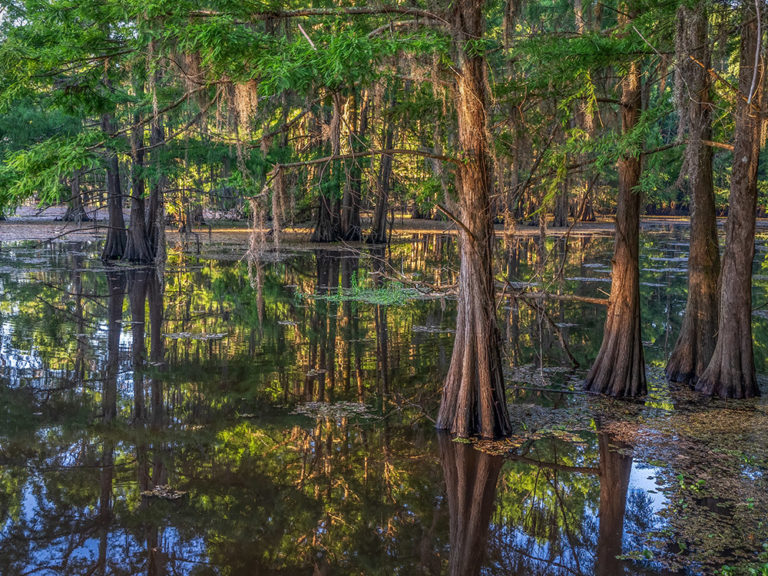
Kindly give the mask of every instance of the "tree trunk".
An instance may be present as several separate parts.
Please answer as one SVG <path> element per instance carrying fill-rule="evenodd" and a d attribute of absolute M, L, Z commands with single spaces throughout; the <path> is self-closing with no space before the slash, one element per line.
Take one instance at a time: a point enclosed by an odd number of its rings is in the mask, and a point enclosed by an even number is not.
<path fill-rule="evenodd" d="M 392 155 L 382 155 L 380 162 L 379 173 L 377 180 L 376 199 L 371 231 L 366 240 L 367 243 L 376 244 L 385 244 L 387 240 L 386 220 L 391 182 L 393 159 Z M 395 134 L 395 128 L 391 120 L 385 120 L 384 136 L 383 140 L 385 149 L 390 149 L 394 146 Z M 395 88 L 393 86 L 390 107 L 396 104 Z"/>
<path fill-rule="evenodd" d="M 616 219 L 615 245 L 612 263 L 612 282 L 607 314 L 600 351 L 586 378 L 585 388 L 590 391 L 602 393 L 617 397 L 634 397 L 646 395 L 647 390 L 644 357 L 642 345 L 639 288 L 639 231 L 640 195 L 634 190 L 638 183 L 641 171 L 640 157 L 622 156 L 618 161 L 619 191 Z M 639 62 L 632 62 L 626 75 L 622 81 L 622 130 L 624 134 L 630 133 L 638 122 L 641 110 L 641 76 Z"/>
<path fill-rule="evenodd" d="M 157 172 L 150 186 L 150 193 L 146 224 L 150 252 L 155 259 L 164 260 L 165 228 L 165 217 L 164 192 L 166 181 L 165 176 L 159 173 L 158 167 L 160 163 L 159 157 L 160 149 L 165 142 L 164 127 L 160 118 L 154 118 L 151 124 L 150 135 L 150 146 L 152 151 L 150 157 L 152 163 L 155 167 Z"/>
<path fill-rule="evenodd" d="M 90 219 L 85 210 L 80 184 L 81 170 L 74 170 L 70 184 L 70 198 L 66 213 L 63 218 L 64 221 L 79 223 L 89 221 Z"/>
<path fill-rule="evenodd" d="M 330 173 L 325 182 L 321 181 L 326 170 L 324 168 L 321 174 L 320 190 L 317 216 L 314 232 L 311 237 L 311 242 L 333 242 L 341 239 L 341 203 L 339 197 L 339 184 L 342 172 L 340 160 L 333 160 L 330 164 Z M 341 119 L 343 112 L 343 103 L 339 92 L 333 92 L 332 97 L 332 115 L 330 121 L 331 156 L 337 156 L 340 152 L 340 141 Z"/>
<path fill-rule="evenodd" d="M 333 205 L 332 201 L 322 192 L 319 196 L 316 219 L 313 233 L 310 239 L 311 242 L 325 243 L 334 241 L 338 239 L 336 236 L 332 209 Z"/>
<path fill-rule="evenodd" d="M 565 176 L 561 185 L 560 190 L 555 197 L 555 206 L 553 227 L 567 227 L 568 225 L 569 200 L 568 189 L 569 181 L 568 176 Z"/>
<path fill-rule="evenodd" d="M 694 383 L 705 370 L 715 348 L 718 320 L 718 294 L 717 285 L 720 263 L 712 169 L 712 148 L 703 142 L 711 139 L 711 107 L 709 74 L 710 60 L 707 39 L 707 17 L 706 4 L 702 1 L 692 10 L 684 6 L 679 7 L 678 13 L 681 49 L 679 71 L 687 90 L 684 99 L 687 104 L 688 130 L 688 142 L 686 150 L 686 163 L 692 199 L 691 210 L 690 245 L 688 268 L 688 298 L 682 328 L 666 368 L 667 377 L 676 382 Z M 691 56 L 704 64 L 704 68 L 691 60 Z"/>
<path fill-rule="evenodd" d="M 102 260 L 113 260 L 122 258 L 125 250 L 127 238 L 122 207 L 122 195 L 120 183 L 118 156 L 114 151 L 107 149 L 106 154 L 106 183 L 108 200 L 108 225 L 106 241 L 102 254 Z M 106 114 L 101 117 L 101 127 L 105 135 L 114 134 L 110 115 Z"/>
<path fill-rule="evenodd" d="M 449 516 L 450 554 L 448 576 L 476 576 L 480 573 L 488 544 L 488 531 L 494 507 L 497 481 L 504 461 L 501 456 L 495 456 L 478 451 L 473 446 L 452 441 L 450 437 L 441 433 L 438 437 L 441 462 L 445 479 Z"/>
<path fill-rule="evenodd" d="M 755 219 L 757 196 L 757 175 L 760 147 L 760 117 L 763 102 L 762 75 L 757 74 L 758 82 L 753 87 L 753 69 L 759 63 L 755 61 L 755 48 L 758 41 L 757 26 L 752 3 L 745 2 L 741 41 L 739 77 L 739 94 L 737 98 L 734 149 L 729 201 L 729 211 L 726 229 L 726 246 L 723 258 L 720 286 L 719 329 L 716 346 L 709 364 L 696 385 L 696 390 L 707 395 L 717 395 L 724 398 L 742 398 L 760 395 L 755 375 L 751 321 L 751 282 L 754 253 Z M 751 94 L 751 102 L 746 102 Z"/>
<path fill-rule="evenodd" d="M 139 126 L 141 119 L 137 113 L 134 118 L 134 123 L 138 125 L 131 132 L 131 156 L 132 160 L 131 173 L 131 197 L 130 223 L 128 231 L 127 245 L 122 259 L 132 262 L 145 264 L 153 262 L 153 256 L 150 247 L 146 224 L 146 213 L 144 196 L 145 192 L 144 169 L 144 147 L 143 126 Z"/>
<path fill-rule="evenodd" d="M 493 263 L 494 230 L 490 212 L 489 187 L 489 164 L 485 109 L 486 97 L 485 61 L 482 55 L 468 54 L 465 48 L 471 39 L 484 37 L 484 2 L 459 0 L 454 4 L 452 17 L 454 41 L 458 49 L 458 71 L 455 95 L 458 118 L 458 143 L 463 161 L 456 168 L 456 179 L 459 201 L 459 220 L 460 267 L 457 324 L 453 353 L 443 392 L 436 426 L 463 437 L 479 434 L 484 437 L 499 437 L 508 435 L 511 430 L 504 388 L 500 349 L 500 336 L 497 323 Z"/>
<path fill-rule="evenodd" d="M 342 238 L 347 241 L 356 242 L 362 240 L 360 209 L 362 182 L 360 160 L 352 159 L 347 171 L 341 214 L 341 228 Z M 366 94 L 362 94 L 363 102 L 359 112 L 356 98 L 353 93 L 350 104 L 350 127 L 349 140 L 350 150 L 355 151 L 361 150 L 363 146 L 368 123 L 368 102 Z"/>

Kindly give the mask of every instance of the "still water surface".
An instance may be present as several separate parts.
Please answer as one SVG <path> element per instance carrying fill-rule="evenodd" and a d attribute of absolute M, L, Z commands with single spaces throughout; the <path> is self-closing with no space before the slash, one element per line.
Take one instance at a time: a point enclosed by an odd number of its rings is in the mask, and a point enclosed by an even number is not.
<path fill-rule="evenodd" d="M 11 243 L 0 246 L 0 575 L 424 574 L 598 575 L 695 573 L 708 570 L 698 561 L 661 562 L 665 554 L 679 555 L 668 519 L 675 511 L 663 486 L 679 471 L 664 469 L 633 445 L 603 429 L 603 418 L 590 413 L 592 400 L 573 392 L 599 347 L 605 307 L 578 300 L 513 299 L 507 296 L 523 283 L 534 289 L 600 299 L 609 291 L 610 237 L 571 237 L 570 241 L 522 239 L 500 248 L 498 279 L 513 279 L 500 303 L 499 318 L 505 345 L 505 368 L 518 439 L 483 451 L 435 433 L 432 422 L 452 348 L 455 302 L 451 295 L 458 267 L 452 238 L 426 234 L 383 251 L 284 247 L 250 270 L 238 244 L 216 243 L 201 257 L 171 248 L 164 272 L 103 266 L 96 243 Z M 674 343 L 685 301 L 686 230 L 656 227 L 644 231 L 642 265 L 644 338 L 652 382 Z M 758 371 L 764 374 L 767 321 L 759 308 L 765 297 L 765 242 L 761 239 L 756 266 L 755 317 Z M 664 385 L 655 385 L 642 414 L 675 412 L 675 400 Z M 754 482 L 764 482 L 763 462 L 753 466 Z M 547 420 L 553 414 L 566 414 L 569 425 Z"/>

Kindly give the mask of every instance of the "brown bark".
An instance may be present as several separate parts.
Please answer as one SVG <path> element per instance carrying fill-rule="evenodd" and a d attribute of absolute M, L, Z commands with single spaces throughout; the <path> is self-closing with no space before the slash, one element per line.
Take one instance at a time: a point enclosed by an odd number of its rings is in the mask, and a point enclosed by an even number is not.
<path fill-rule="evenodd" d="M 612 262 L 612 284 L 602 342 L 598 355 L 586 378 L 585 388 L 590 391 L 602 393 L 617 397 L 634 397 L 646 395 L 647 390 L 644 357 L 642 346 L 639 289 L 639 232 L 640 196 L 635 190 L 641 173 L 640 157 L 624 155 L 618 161 L 619 189 L 616 219 L 615 244 Z M 621 113 L 623 134 L 629 134 L 638 123 L 641 110 L 641 74 L 639 62 L 631 62 L 622 83 Z"/>
<path fill-rule="evenodd" d="M 691 209 L 690 247 L 688 267 L 688 296 L 682 328 L 666 368 L 667 378 L 678 382 L 693 383 L 704 372 L 715 348 L 718 319 L 718 297 L 717 284 L 720 265 L 712 168 L 712 148 L 703 143 L 712 139 L 710 86 L 708 70 L 710 58 L 707 40 L 707 17 L 706 4 L 702 0 L 694 10 L 681 6 L 678 12 L 678 30 L 682 33 L 679 72 L 687 90 L 684 98 L 688 108 L 682 114 L 687 114 L 688 138 L 686 161 L 692 203 Z M 699 66 L 692 58 L 706 66 Z"/>
<path fill-rule="evenodd" d="M 386 216 L 389 203 L 389 195 L 391 184 L 391 180 L 393 165 L 393 156 L 390 154 L 385 154 L 381 156 L 379 172 L 376 184 L 376 201 L 372 224 L 372 229 L 366 240 L 367 243 L 378 244 L 383 244 L 387 242 Z M 387 120 L 384 129 L 384 149 L 389 150 L 393 148 L 395 137 L 395 128 L 392 122 Z M 390 106 L 394 106 L 397 102 L 393 92 L 391 99 Z"/>
<path fill-rule="evenodd" d="M 102 254 L 102 260 L 108 260 L 121 259 L 124 253 L 127 239 L 124 217 L 122 210 L 122 195 L 120 183 L 118 156 L 114 151 L 108 149 L 106 153 L 106 183 L 108 200 L 108 225 L 106 241 Z M 102 131 L 107 135 L 113 134 L 112 122 L 109 114 L 104 114 L 101 119 Z"/>
<path fill-rule="evenodd" d="M 155 259 L 163 260 L 164 255 L 165 233 L 165 216 L 164 193 L 166 182 L 165 176 L 158 174 L 151 184 L 146 222 L 146 228 L 150 252 Z M 156 167 L 160 162 L 158 156 L 161 147 L 165 140 L 164 127 L 161 118 L 155 118 L 152 122 L 150 132 L 150 146 L 153 151 L 150 156 L 151 161 Z"/>
<path fill-rule="evenodd" d="M 720 288 L 719 329 L 716 346 L 709 364 L 696 384 L 696 390 L 707 395 L 717 395 L 724 398 L 742 398 L 760 395 L 755 375 L 751 321 L 751 284 L 754 253 L 755 223 L 757 196 L 757 175 L 760 147 L 760 116 L 763 102 L 762 75 L 758 73 L 758 79 L 750 102 L 746 102 L 753 87 L 753 68 L 761 63 L 755 61 L 755 49 L 758 41 L 757 24 L 752 3 L 745 1 L 740 53 L 739 82 L 739 96 L 737 101 L 733 163 L 730 187 L 729 212 L 726 228 L 726 246 L 723 258 Z"/>
<path fill-rule="evenodd" d="M 341 212 L 341 230 L 342 238 L 347 241 L 362 241 L 362 226 L 360 214 L 361 190 L 362 183 L 361 174 L 361 168 L 358 160 L 354 159 L 346 169 L 346 180 Z M 349 146 L 352 151 L 358 151 L 362 147 L 368 126 L 368 102 L 366 94 L 362 95 L 363 101 L 359 111 L 357 100 L 354 93 L 350 98 L 350 115 Z"/>
<path fill-rule="evenodd" d="M 448 574 L 452 576 L 474 576 L 480 574 L 488 542 L 489 525 L 494 508 L 497 480 L 504 461 L 502 457 L 492 455 L 475 450 L 473 446 L 455 442 L 447 435 L 441 433 L 438 437 L 441 462 L 445 478 L 449 517 L 450 554 Z"/>
<path fill-rule="evenodd" d="M 146 226 L 145 192 L 144 169 L 144 145 L 143 128 L 139 114 L 134 116 L 134 122 L 137 126 L 131 131 L 131 157 L 132 161 L 131 170 L 131 207 L 126 249 L 123 255 L 123 260 L 138 263 L 151 263 L 153 259 Z"/>
<path fill-rule="evenodd" d="M 85 210 L 80 183 L 81 170 L 74 170 L 70 183 L 70 198 L 66 213 L 63 218 L 64 221 L 79 223 L 91 220 Z"/>
<path fill-rule="evenodd" d="M 330 164 L 328 181 L 319 183 L 319 193 L 317 213 L 315 227 L 311 238 L 311 242 L 333 242 L 341 239 L 341 202 L 337 195 L 338 191 L 337 185 L 339 181 L 341 171 L 341 163 L 339 159 L 335 159 Z M 343 111 L 343 102 L 340 94 L 336 91 L 332 96 L 332 112 L 330 123 L 331 157 L 336 158 L 340 153 L 340 141 L 341 119 Z"/>
<path fill-rule="evenodd" d="M 555 197 L 555 205 L 553 225 L 555 227 L 568 227 L 569 197 L 568 190 L 569 184 L 568 177 L 566 176 L 561 184 L 560 190 Z"/>
<path fill-rule="evenodd" d="M 477 434 L 486 437 L 499 437 L 509 435 L 511 429 L 506 402 L 501 361 L 500 336 L 497 323 L 494 278 L 492 265 L 494 232 L 491 218 L 489 193 L 490 181 L 485 105 L 486 93 L 485 61 L 482 55 L 466 53 L 466 45 L 471 39 L 484 37 L 484 2 L 460 0 L 454 3 L 451 17 L 455 44 L 458 49 L 458 70 L 455 97 L 458 120 L 458 144 L 463 158 L 456 171 L 456 182 L 458 191 L 460 264 L 457 324 L 453 353 L 442 396 L 436 427 L 464 437 Z"/>

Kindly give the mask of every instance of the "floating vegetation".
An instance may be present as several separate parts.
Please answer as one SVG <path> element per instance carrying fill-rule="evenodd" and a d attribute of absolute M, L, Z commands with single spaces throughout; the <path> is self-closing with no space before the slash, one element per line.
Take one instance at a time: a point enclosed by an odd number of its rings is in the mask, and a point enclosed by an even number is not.
<path fill-rule="evenodd" d="M 345 401 L 335 402 L 336 403 L 316 402 L 310 402 L 298 405 L 292 413 L 309 417 L 318 420 L 334 420 L 339 421 L 345 418 L 351 418 L 372 419 L 378 417 L 371 412 L 365 404 Z"/>
<path fill-rule="evenodd" d="M 665 262 L 688 262 L 688 256 L 678 256 L 676 257 L 653 257 L 649 258 L 650 261 Z"/>
<path fill-rule="evenodd" d="M 141 496 L 145 498 L 153 498 L 174 501 L 178 500 L 187 495 L 187 492 L 173 489 L 168 485 L 158 485 L 150 490 L 142 491 Z"/>
<path fill-rule="evenodd" d="M 180 340 L 184 339 L 201 341 L 220 340 L 228 336 L 228 333 L 202 333 L 181 332 L 177 333 L 164 334 L 165 337 L 172 340 Z"/>
<path fill-rule="evenodd" d="M 443 334 L 448 334 L 455 333 L 455 329 L 446 328 L 442 328 L 438 326 L 420 326 L 416 325 L 418 326 L 413 326 L 412 331 L 415 333 Z"/>
<path fill-rule="evenodd" d="M 565 279 L 569 281 L 584 282 L 601 282 L 610 283 L 612 278 L 608 277 L 569 277 Z"/>
<path fill-rule="evenodd" d="M 361 302 L 376 305 L 401 305 L 412 300 L 422 300 L 449 297 L 447 292 L 424 292 L 414 288 L 404 287 L 400 282 L 390 282 L 381 287 L 367 287 L 353 283 L 351 287 L 347 289 L 339 287 L 336 291 L 325 294 L 312 293 L 314 294 L 298 293 L 301 298 L 308 299 L 323 300 L 340 303 L 347 301 Z"/>

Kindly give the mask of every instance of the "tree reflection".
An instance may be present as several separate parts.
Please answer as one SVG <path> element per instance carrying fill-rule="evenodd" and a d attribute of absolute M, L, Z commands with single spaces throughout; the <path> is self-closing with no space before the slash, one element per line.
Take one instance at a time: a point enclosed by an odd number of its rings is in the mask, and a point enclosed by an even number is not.
<path fill-rule="evenodd" d="M 472 445 L 453 441 L 448 434 L 440 434 L 438 438 L 441 462 L 445 478 L 450 520 L 450 547 L 449 570 L 450 576 L 473 576 L 480 573 L 488 542 L 489 524 L 494 507 L 497 481 L 503 462 L 503 458 L 475 450 Z"/>
<path fill-rule="evenodd" d="M 595 570 L 596 576 L 615 576 L 624 573 L 625 563 L 616 558 L 622 554 L 623 532 L 628 490 L 633 458 L 627 454 L 629 446 L 625 444 L 617 444 L 607 433 L 599 433 L 600 473 L 599 529 Z"/>

